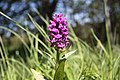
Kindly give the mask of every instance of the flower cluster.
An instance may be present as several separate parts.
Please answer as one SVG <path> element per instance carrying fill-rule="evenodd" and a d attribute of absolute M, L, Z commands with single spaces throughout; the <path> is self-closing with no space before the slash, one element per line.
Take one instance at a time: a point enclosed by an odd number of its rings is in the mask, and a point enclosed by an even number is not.
<path fill-rule="evenodd" d="M 50 26 L 49 24 L 48 28 L 50 32 L 50 40 L 51 46 L 55 47 L 59 47 L 57 48 L 62 49 L 66 47 L 67 45 L 68 47 L 69 42 L 67 38 L 68 34 L 68 30 L 66 18 L 62 15 L 64 14 L 59 13 L 61 14 L 56 14 L 53 16 L 53 20 L 50 20 Z"/>

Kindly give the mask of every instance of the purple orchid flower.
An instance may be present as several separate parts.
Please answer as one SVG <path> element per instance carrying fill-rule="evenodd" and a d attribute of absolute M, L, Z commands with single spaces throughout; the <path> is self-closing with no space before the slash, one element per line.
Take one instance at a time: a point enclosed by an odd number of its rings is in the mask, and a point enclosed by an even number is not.
<path fill-rule="evenodd" d="M 68 26 L 66 18 L 62 15 L 64 14 L 59 13 L 61 14 L 56 14 L 53 16 L 53 20 L 50 20 L 50 23 L 48 27 L 50 33 L 49 37 L 50 35 L 50 40 L 51 46 L 55 47 L 59 47 L 57 48 L 62 49 L 68 46 L 69 42 L 67 37 L 68 35 Z"/>

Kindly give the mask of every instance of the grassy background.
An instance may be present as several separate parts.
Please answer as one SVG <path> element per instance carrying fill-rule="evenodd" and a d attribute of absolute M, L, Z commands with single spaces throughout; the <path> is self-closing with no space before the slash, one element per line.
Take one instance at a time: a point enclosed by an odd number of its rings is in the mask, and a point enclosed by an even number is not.
<path fill-rule="evenodd" d="M 22 49 L 19 49 L 13 52 L 12 54 L 16 55 L 14 56 L 9 56 L 9 50 L 10 50 L 12 46 L 8 48 L 9 47 L 4 44 L 4 39 L 0 38 L 0 56 L 1 54 L 0 63 L 0 80 L 34 80 L 35 75 L 39 75 L 37 76 L 38 78 L 42 75 L 45 79 L 49 80 L 53 80 L 53 77 L 55 73 L 55 63 L 57 51 L 54 48 L 50 47 L 48 32 L 45 32 L 40 25 L 37 24 L 30 15 L 28 15 L 31 21 L 39 32 L 40 33 L 34 34 L 27 29 L 23 27 L 18 23 L 9 17 L 2 13 L 0 13 L 4 16 L 15 23 L 19 28 L 25 32 L 25 34 L 24 36 L 20 35 L 13 31 L 3 26 L 0 26 L 0 29 L 3 29 L 9 31 L 16 36 L 15 39 L 18 40 L 18 38 L 20 42 L 13 42 L 10 44 L 18 46 L 22 45 L 23 46 Z M 85 42 L 78 38 L 75 34 L 71 26 L 69 24 L 69 35 L 68 37 L 70 41 L 70 43 L 69 47 L 64 50 L 63 51 L 60 55 L 61 57 L 61 59 L 64 54 L 73 54 L 71 55 L 70 55 L 65 63 L 65 72 L 68 77 L 69 80 L 109 80 L 110 70 L 110 56 L 109 52 L 108 47 L 107 45 L 103 45 L 99 39 L 97 37 L 91 29 L 91 32 L 92 34 L 97 43 L 97 46 L 91 47 Z M 113 80 L 120 80 L 120 46 L 118 45 L 113 45 L 112 48 L 112 55 L 113 53 L 112 60 L 113 64 L 112 65 L 112 72 Z M 43 17 L 39 15 L 39 16 L 46 24 L 48 27 L 48 21 L 43 18 Z M 39 39 L 39 35 L 43 36 L 43 40 Z M 31 70 L 32 69 L 36 70 L 35 71 L 35 72 Z M 21 44 L 15 44 L 17 43 L 23 43 Z M 27 40 L 25 39 L 26 37 L 27 39 Z"/>

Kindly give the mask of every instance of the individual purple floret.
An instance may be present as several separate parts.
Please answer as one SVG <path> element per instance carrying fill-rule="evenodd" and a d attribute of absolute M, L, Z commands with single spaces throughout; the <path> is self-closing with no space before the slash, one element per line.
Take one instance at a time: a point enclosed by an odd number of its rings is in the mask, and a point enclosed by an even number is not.
<path fill-rule="evenodd" d="M 55 47 L 59 47 L 57 48 L 62 49 L 66 47 L 67 45 L 68 47 L 69 42 L 67 38 L 68 34 L 68 27 L 66 19 L 63 15 L 64 14 L 59 13 L 61 14 L 56 14 L 53 16 L 53 20 L 50 20 L 50 26 L 49 24 L 48 28 L 50 32 L 50 40 L 51 46 Z"/>

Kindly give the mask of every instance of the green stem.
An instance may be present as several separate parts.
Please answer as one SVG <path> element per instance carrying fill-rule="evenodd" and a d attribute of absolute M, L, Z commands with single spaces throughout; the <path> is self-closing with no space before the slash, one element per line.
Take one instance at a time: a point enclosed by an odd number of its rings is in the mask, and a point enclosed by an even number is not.
<path fill-rule="evenodd" d="M 106 33 L 108 44 L 108 51 L 110 56 L 109 60 L 110 58 L 110 71 L 109 80 L 112 80 L 112 63 L 113 65 L 112 60 L 112 55 L 111 42 L 113 41 L 109 41 L 112 39 L 111 26 L 109 13 L 107 5 L 107 0 L 104 0 L 104 4 L 105 16 L 105 20 L 106 24 L 105 22 L 106 26 Z"/>
<path fill-rule="evenodd" d="M 57 69 L 59 65 L 60 56 L 60 52 L 58 48 L 57 51 L 56 58 L 56 62 L 55 69 Z"/>

